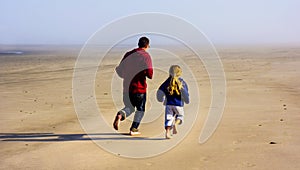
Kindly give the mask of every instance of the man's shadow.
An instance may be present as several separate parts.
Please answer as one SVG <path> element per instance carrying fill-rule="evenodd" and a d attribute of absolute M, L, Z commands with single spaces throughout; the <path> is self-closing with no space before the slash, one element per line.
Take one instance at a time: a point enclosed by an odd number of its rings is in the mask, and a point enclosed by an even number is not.
<path fill-rule="evenodd" d="M 1 141 L 25 142 L 54 142 L 75 141 L 80 141 L 101 140 L 164 140 L 164 138 L 153 138 L 147 137 L 131 136 L 127 133 L 96 133 L 84 134 L 86 133 L 78 134 L 65 134 L 45 133 L 0 133 L 0 137 Z"/>

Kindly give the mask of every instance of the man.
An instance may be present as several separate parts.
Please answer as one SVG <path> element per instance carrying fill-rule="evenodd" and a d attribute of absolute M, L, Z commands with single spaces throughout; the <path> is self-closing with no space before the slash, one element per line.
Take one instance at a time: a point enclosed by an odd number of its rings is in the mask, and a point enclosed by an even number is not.
<path fill-rule="evenodd" d="M 146 93 L 147 87 L 146 78 L 152 79 L 153 74 L 152 61 L 151 57 L 146 51 L 149 47 L 149 39 L 146 37 L 140 37 L 138 44 L 138 48 L 132 50 L 126 53 L 120 63 L 116 68 L 117 73 L 123 80 L 123 100 L 125 107 L 118 112 L 113 123 L 114 130 L 119 130 L 120 121 L 124 120 L 134 112 L 134 119 L 130 128 L 130 135 L 134 135 L 141 134 L 138 132 L 138 128 L 143 117 L 144 116 L 146 100 Z"/>

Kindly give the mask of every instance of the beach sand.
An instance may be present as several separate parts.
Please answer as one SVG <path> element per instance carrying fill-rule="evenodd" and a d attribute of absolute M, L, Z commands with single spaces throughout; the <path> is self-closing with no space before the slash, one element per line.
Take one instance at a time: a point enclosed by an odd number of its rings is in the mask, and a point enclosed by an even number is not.
<path fill-rule="evenodd" d="M 197 57 L 184 56 L 184 51 L 180 52 L 190 68 L 196 74 L 201 74 L 197 80 L 201 101 L 199 109 L 194 111 L 199 113 L 191 130 L 184 139 L 169 151 L 147 158 L 127 158 L 104 150 L 93 141 L 102 141 L 101 134 L 91 134 L 88 138 L 78 119 L 73 105 L 72 86 L 72 80 L 75 63 L 80 47 L 38 46 L 2 46 L 0 50 L 5 51 L 17 49 L 25 52 L 21 54 L 0 54 L 0 61 L 0 165 L 0 169 L 144 169 L 189 169 L 193 170 L 202 169 L 300 169 L 300 163 L 300 78 L 300 48 L 292 47 L 261 47 L 217 48 L 226 73 L 226 101 L 223 116 L 218 127 L 212 136 L 204 143 L 200 144 L 199 139 L 210 105 L 211 96 L 209 76 Z M 103 60 L 96 76 L 95 87 L 97 102 L 106 121 L 111 125 L 117 109 L 111 99 L 111 78 L 114 73 L 114 68 L 121 58 L 125 51 L 118 50 L 113 57 Z M 163 114 L 153 124 L 142 124 L 140 128 L 143 135 L 150 136 L 159 132 L 163 132 Z M 154 79 L 148 81 L 150 91 L 155 90 L 167 74 L 159 74 L 159 69 L 154 75 Z M 150 147 L 157 144 L 168 145 L 170 141 L 161 139 L 156 141 L 147 141 Z M 126 133 L 130 125 L 130 120 L 121 123 L 120 133 Z M 107 144 L 121 141 L 112 137 L 106 140 Z M 156 62 L 161 64 L 170 65 L 161 58 L 155 58 Z M 179 128 L 179 133 L 183 133 Z M 185 124 L 181 126 L 190 126 Z"/>

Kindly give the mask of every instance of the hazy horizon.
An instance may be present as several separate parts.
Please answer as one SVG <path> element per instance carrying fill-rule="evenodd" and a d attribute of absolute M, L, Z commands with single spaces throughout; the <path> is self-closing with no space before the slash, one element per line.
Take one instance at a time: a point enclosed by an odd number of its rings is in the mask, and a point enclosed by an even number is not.
<path fill-rule="evenodd" d="M 222 1 L 216 0 L 208 2 L 201 2 L 190 0 L 182 2 L 176 2 L 168 0 L 164 1 L 155 0 L 150 2 L 135 1 L 127 2 L 113 0 L 104 2 L 94 0 L 82 1 L 69 1 L 50 0 L 42 1 L 32 0 L 24 1 L 10 0 L 10 1 L 0 1 L 0 44 L 84 44 L 92 34 L 112 22 L 124 17 L 139 13 L 151 12 L 169 14 L 183 19 L 196 27 L 206 35 L 213 44 L 296 44 L 300 44 L 300 22 L 298 22 L 300 14 L 300 1 L 295 0 L 279 1 L 270 1 L 272 0 L 260 1 L 256 0 L 249 2 L 231 0 L 227 1 Z M 133 25 L 121 27 L 120 30 L 135 27 Z M 147 24 L 147 21 L 142 22 Z"/>

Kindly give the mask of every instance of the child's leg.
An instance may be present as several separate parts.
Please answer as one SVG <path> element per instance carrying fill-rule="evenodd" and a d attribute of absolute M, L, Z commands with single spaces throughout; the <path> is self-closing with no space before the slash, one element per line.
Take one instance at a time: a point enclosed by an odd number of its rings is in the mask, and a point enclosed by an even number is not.
<path fill-rule="evenodd" d="M 181 120 L 180 119 L 176 119 L 174 125 L 173 130 L 173 134 L 177 134 L 178 130 L 177 132 L 177 127 L 180 123 L 181 125 Z"/>
<path fill-rule="evenodd" d="M 165 135 L 166 139 L 171 139 L 171 135 L 170 132 L 171 126 L 168 126 L 164 129 L 166 129 L 166 134 Z"/>
<path fill-rule="evenodd" d="M 177 106 L 176 105 L 174 112 L 176 113 L 175 118 L 175 120 L 173 130 L 173 134 L 177 134 L 178 133 L 177 129 L 178 125 L 182 124 L 184 115 L 184 112 L 183 107 Z"/>
<path fill-rule="evenodd" d="M 170 132 L 172 125 L 173 127 L 174 118 L 172 108 L 172 106 L 166 105 L 165 114 L 165 122 L 166 136 L 165 134 L 166 138 L 166 139 L 170 139 L 171 137 Z"/>

